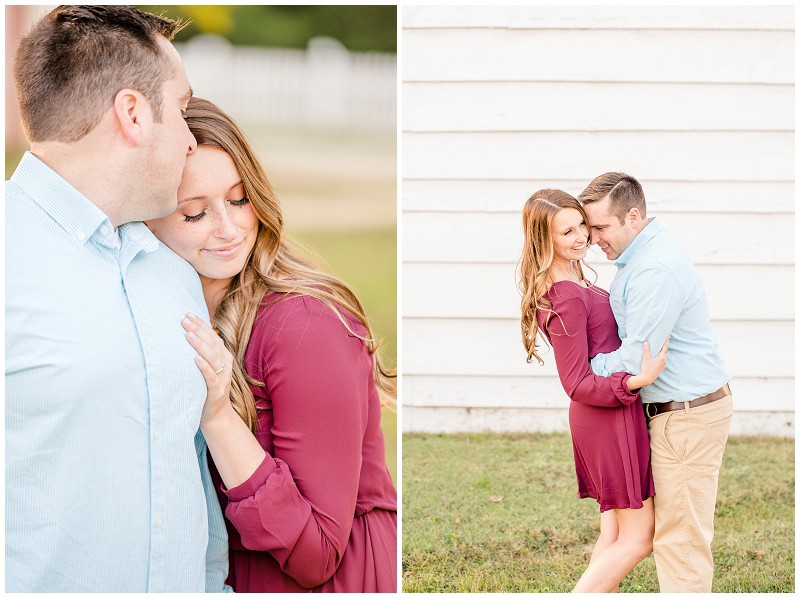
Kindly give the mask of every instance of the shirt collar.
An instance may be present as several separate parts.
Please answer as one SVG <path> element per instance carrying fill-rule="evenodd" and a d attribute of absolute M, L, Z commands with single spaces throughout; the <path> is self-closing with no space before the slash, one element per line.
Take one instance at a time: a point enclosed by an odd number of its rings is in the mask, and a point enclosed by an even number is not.
<path fill-rule="evenodd" d="M 624 267 L 630 260 L 636 252 L 648 243 L 659 233 L 663 230 L 663 225 L 656 217 L 652 217 L 649 222 L 637 235 L 628 247 L 620 255 L 615 262 L 616 266 L 620 268 Z"/>
<path fill-rule="evenodd" d="M 146 252 L 151 252 L 156 250 L 160 243 L 147 226 L 142 222 L 130 222 L 119 227 L 121 237 L 124 243 L 129 242 L 138 246 Z"/>
<path fill-rule="evenodd" d="M 159 241 L 152 233 L 143 222 L 132 222 L 120 226 L 119 231 L 122 242 L 122 246 L 120 254 L 120 265 L 124 272 L 136 256 L 141 252 L 150 253 L 159 248 Z"/>
<path fill-rule="evenodd" d="M 69 234 L 83 244 L 104 224 L 111 229 L 111 223 L 105 214 L 95 205 L 59 175 L 38 158 L 28 151 L 23 156 L 11 179 L 16 184 Z"/>
<path fill-rule="evenodd" d="M 111 236 L 113 227 L 105 213 L 37 157 L 28 151 L 23 156 L 11 179 L 67 232 L 82 244 L 89 240 L 99 231 L 96 239 L 100 244 L 111 247 L 116 245 Z M 132 222 L 119 227 L 120 238 L 123 244 L 130 243 L 135 254 L 140 250 L 147 252 L 155 251 L 160 243 L 143 222 Z"/>

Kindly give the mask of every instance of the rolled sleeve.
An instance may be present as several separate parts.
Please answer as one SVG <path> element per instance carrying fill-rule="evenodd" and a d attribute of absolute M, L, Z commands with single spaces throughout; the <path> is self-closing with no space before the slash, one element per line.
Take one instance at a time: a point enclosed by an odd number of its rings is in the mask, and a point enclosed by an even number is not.
<path fill-rule="evenodd" d="M 553 309 L 557 310 L 558 316 L 552 315 L 547 322 L 548 337 L 553 348 L 560 380 L 565 391 L 572 400 L 592 406 L 614 408 L 631 403 L 638 397 L 638 392 L 629 392 L 626 383 L 631 374 L 623 372 L 615 373 L 611 378 L 594 375 L 588 364 L 588 312 L 583 300 L 578 297 L 572 297 L 554 304 Z"/>
<path fill-rule="evenodd" d="M 223 484 L 221 488 L 230 501 L 235 502 L 239 502 L 255 495 L 257 490 L 265 484 L 270 474 L 277 468 L 274 459 L 266 454 L 264 460 L 247 480 L 241 484 L 231 489 L 226 489 Z"/>

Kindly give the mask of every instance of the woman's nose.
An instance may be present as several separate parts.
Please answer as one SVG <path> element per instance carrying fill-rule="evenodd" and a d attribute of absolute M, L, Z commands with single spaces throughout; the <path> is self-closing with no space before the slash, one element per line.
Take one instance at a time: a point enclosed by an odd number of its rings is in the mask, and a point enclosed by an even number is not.
<path fill-rule="evenodd" d="M 235 237 L 236 233 L 236 228 L 226 209 L 218 216 L 218 224 L 216 232 L 217 236 L 224 239 L 231 239 Z"/>

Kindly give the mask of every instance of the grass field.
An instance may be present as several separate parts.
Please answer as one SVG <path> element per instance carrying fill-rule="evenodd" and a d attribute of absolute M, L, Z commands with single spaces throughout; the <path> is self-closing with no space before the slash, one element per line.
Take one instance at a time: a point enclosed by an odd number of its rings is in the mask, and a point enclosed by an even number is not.
<path fill-rule="evenodd" d="M 593 499 L 578 500 L 569 435 L 565 434 L 493 435 L 434 435 L 408 434 L 403 437 L 403 591 L 408 592 L 569 592 L 586 566 L 599 531 L 598 505 Z M 768 438 L 732 437 L 729 441 L 720 477 L 714 549 L 715 565 L 714 592 L 794 592 L 794 440 Z M 659 592 L 652 555 L 623 580 L 619 592 Z"/>

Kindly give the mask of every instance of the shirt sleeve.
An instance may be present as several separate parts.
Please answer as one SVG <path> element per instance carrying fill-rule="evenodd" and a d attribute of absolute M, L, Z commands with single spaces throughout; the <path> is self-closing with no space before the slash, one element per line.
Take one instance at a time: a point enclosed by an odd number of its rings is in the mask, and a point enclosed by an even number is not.
<path fill-rule="evenodd" d="M 630 278 L 625 293 L 624 316 L 624 326 L 625 336 L 619 349 L 609 353 L 596 355 L 591 361 L 592 371 L 603 376 L 609 376 L 611 372 L 624 371 L 636 374 L 641 370 L 642 348 L 644 340 L 649 342 L 651 356 L 659 352 L 672 331 L 683 308 L 685 299 L 683 289 L 671 272 L 665 268 L 655 266 L 643 270 Z"/>
<path fill-rule="evenodd" d="M 241 534 L 242 543 L 249 549 L 267 551 L 275 558 L 284 572 L 305 588 L 314 588 L 326 582 L 338 568 L 349 539 L 356 507 L 362 459 L 362 441 L 367 425 L 367 400 L 373 362 L 363 341 L 350 333 L 331 310 L 314 298 L 301 297 L 283 301 L 270 322 L 254 329 L 250 349 L 255 350 L 272 405 L 274 454 L 266 456 L 261 465 L 246 482 L 225 492 L 230 500 L 225 513 Z"/>
<path fill-rule="evenodd" d="M 232 592 L 232 588 L 224 583 L 228 574 L 228 536 L 223 516 L 210 474 L 205 440 L 201 431 L 198 430 L 195 436 L 195 444 L 207 508 L 208 520 L 208 543 L 206 553 L 206 592 Z"/>
<path fill-rule="evenodd" d="M 588 313 L 584 302 L 578 297 L 568 297 L 553 307 L 558 313 L 548 316 L 548 330 L 550 342 L 554 352 L 558 373 L 563 387 L 572 400 L 589 405 L 600 407 L 619 407 L 623 404 L 633 403 L 639 392 L 629 392 L 626 382 L 631 375 L 625 372 L 615 373 L 609 377 L 598 376 L 593 374 L 589 364 L 589 347 L 587 331 Z"/>

